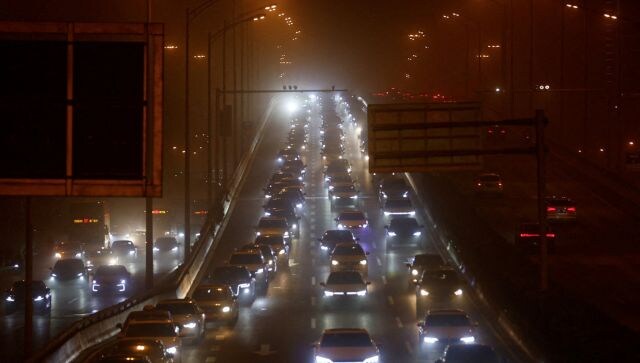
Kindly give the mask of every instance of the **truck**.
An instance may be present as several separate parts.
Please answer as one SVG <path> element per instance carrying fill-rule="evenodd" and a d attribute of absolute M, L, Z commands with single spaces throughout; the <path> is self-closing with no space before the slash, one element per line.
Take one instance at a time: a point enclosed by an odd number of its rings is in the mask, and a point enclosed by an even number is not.
<path fill-rule="evenodd" d="M 85 201 L 74 201 L 70 203 L 67 219 L 68 227 L 68 241 L 74 243 L 79 243 L 85 251 L 94 251 L 109 248 L 110 244 L 110 212 L 106 201 L 94 201 L 87 200 Z"/>

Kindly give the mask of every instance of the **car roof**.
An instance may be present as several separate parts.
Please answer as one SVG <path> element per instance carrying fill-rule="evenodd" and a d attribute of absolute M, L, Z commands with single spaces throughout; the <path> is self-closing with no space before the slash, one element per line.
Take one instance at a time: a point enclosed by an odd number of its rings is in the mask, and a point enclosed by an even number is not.
<path fill-rule="evenodd" d="M 326 334 L 339 334 L 358 333 L 364 333 L 369 334 L 367 330 L 363 328 L 332 328 L 330 329 L 326 329 L 323 331 L 323 335 Z"/>
<path fill-rule="evenodd" d="M 427 311 L 427 316 L 430 315 L 459 315 L 468 316 L 468 315 L 465 311 L 458 309 L 431 309 Z"/>

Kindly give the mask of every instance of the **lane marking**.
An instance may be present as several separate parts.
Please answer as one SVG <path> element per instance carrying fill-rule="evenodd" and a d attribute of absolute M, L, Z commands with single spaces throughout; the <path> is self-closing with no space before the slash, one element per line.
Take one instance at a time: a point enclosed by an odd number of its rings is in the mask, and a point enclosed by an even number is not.
<path fill-rule="evenodd" d="M 79 298 L 77 297 L 72 299 L 71 299 L 66 303 L 71 304 L 72 304 L 79 300 Z"/>
<path fill-rule="evenodd" d="M 394 305 L 394 301 L 393 297 L 389 296 L 388 295 L 387 300 L 390 305 Z"/>
<path fill-rule="evenodd" d="M 399 317 L 395 317 L 396 324 L 398 327 L 399 328 L 403 328 L 404 326 L 400 318 Z"/>
<path fill-rule="evenodd" d="M 382 266 L 382 263 L 380 258 L 378 257 L 376 257 L 376 259 L 378 266 Z"/>
<path fill-rule="evenodd" d="M 311 297 L 311 306 L 315 306 L 316 302 L 316 298 L 315 297 Z"/>
<path fill-rule="evenodd" d="M 316 285 L 316 278 L 317 277 L 313 276 L 311 278 L 311 285 L 314 286 Z"/>
<path fill-rule="evenodd" d="M 387 280 L 385 276 L 384 275 L 381 277 L 383 284 L 387 285 L 385 284 L 387 284 Z"/>
<path fill-rule="evenodd" d="M 311 325 L 311 329 L 316 329 L 316 320 L 315 318 L 311 318 L 310 325 Z"/>

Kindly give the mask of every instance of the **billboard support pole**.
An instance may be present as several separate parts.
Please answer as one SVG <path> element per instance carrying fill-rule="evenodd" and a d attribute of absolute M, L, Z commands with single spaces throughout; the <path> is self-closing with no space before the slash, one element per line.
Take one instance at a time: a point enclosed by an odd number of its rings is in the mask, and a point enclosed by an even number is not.
<path fill-rule="evenodd" d="M 546 235 L 547 235 L 547 224 L 545 198 L 546 190 L 546 168 L 544 136 L 545 116 L 543 110 L 536 110 L 535 115 L 536 145 L 537 167 L 537 210 L 539 227 L 540 243 L 540 291 L 545 292 L 548 288 L 548 247 Z"/>
<path fill-rule="evenodd" d="M 25 244 L 26 244 L 24 260 L 25 278 L 25 288 L 24 292 L 25 312 L 24 343 L 24 356 L 26 360 L 32 351 L 33 315 L 33 304 L 32 287 L 33 273 L 33 237 L 32 230 L 31 207 L 31 197 L 27 196 L 25 199 Z"/>

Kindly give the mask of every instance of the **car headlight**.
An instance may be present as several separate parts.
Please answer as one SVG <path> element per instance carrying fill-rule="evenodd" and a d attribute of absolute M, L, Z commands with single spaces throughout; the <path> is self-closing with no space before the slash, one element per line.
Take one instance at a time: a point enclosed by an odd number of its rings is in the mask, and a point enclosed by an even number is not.
<path fill-rule="evenodd" d="M 287 231 L 285 231 L 283 235 L 283 237 L 287 238 L 288 236 L 289 238 L 289 232 Z"/>
<path fill-rule="evenodd" d="M 40 295 L 39 295 L 35 297 L 34 300 L 35 301 L 40 301 L 44 299 L 44 297 Z"/>
<path fill-rule="evenodd" d="M 292 224 L 292 229 L 296 229 L 297 228 L 297 224 L 293 223 L 295 224 Z"/>
<path fill-rule="evenodd" d="M 415 216 L 416 212 L 414 211 L 410 211 L 412 212 L 409 212 L 410 217 L 411 216 Z"/>
<path fill-rule="evenodd" d="M 260 274 L 264 272 L 264 269 L 262 268 L 260 268 L 256 270 L 256 274 Z"/>
<path fill-rule="evenodd" d="M 389 216 L 391 213 L 386 211 L 384 213 L 385 216 Z"/>
<path fill-rule="evenodd" d="M 153 247 L 153 251 L 156 252 L 160 251 L 159 250 L 159 248 L 157 247 Z"/>
<path fill-rule="evenodd" d="M 332 260 L 331 263 L 334 267 L 335 266 L 339 264 L 340 263 L 336 260 Z"/>
<path fill-rule="evenodd" d="M 59 253 L 55 253 L 55 258 L 60 258 L 63 256 Z"/>
<path fill-rule="evenodd" d="M 270 194 L 266 194 L 265 197 L 266 198 L 268 199 L 272 197 Z"/>
<path fill-rule="evenodd" d="M 414 269 L 413 270 L 412 268 L 411 273 L 413 276 L 417 276 L 418 274 L 418 270 Z"/>
<path fill-rule="evenodd" d="M 241 288 L 248 288 L 250 287 L 250 283 L 243 283 L 238 285 L 240 289 Z"/>
<path fill-rule="evenodd" d="M 222 312 L 225 313 L 227 313 L 231 311 L 231 308 L 229 306 L 225 306 L 222 308 Z"/>
<path fill-rule="evenodd" d="M 334 186 L 332 185 L 331 186 L 330 185 L 328 189 L 330 190 L 333 190 L 334 188 Z"/>
<path fill-rule="evenodd" d="M 195 328 L 197 324 L 194 322 L 190 322 L 185 324 L 182 326 L 189 329 L 191 329 Z"/>
<path fill-rule="evenodd" d="M 14 302 L 15 300 L 13 296 L 10 295 L 6 297 L 6 301 L 10 302 Z"/>
<path fill-rule="evenodd" d="M 363 362 L 364 363 L 378 363 L 379 361 L 379 357 L 380 356 L 376 355 L 365 359 Z"/>
<path fill-rule="evenodd" d="M 330 297 L 334 295 L 335 294 L 331 291 L 329 291 L 325 290 L 324 292 L 324 296 Z"/>
<path fill-rule="evenodd" d="M 462 289 L 458 289 L 453 293 L 457 296 L 461 296 L 463 294 L 463 290 Z"/>
<path fill-rule="evenodd" d="M 173 346 L 174 347 L 170 347 L 166 349 L 166 352 L 172 355 L 175 355 L 177 352 L 177 347 Z"/>
<path fill-rule="evenodd" d="M 285 249 L 284 248 L 282 249 L 277 253 L 280 255 L 282 255 L 286 253 Z"/>
<path fill-rule="evenodd" d="M 297 204 L 296 205 L 297 208 L 302 208 L 302 203 L 299 203 Z"/>
<path fill-rule="evenodd" d="M 389 231 L 388 234 L 388 236 L 392 236 L 390 237 L 396 236 L 396 233 L 392 231 Z"/>
<path fill-rule="evenodd" d="M 367 263 L 366 259 L 361 260 L 359 261 L 360 265 L 366 265 Z"/>
<path fill-rule="evenodd" d="M 437 342 L 438 342 L 438 338 L 433 337 L 429 337 L 427 336 L 423 338 L 423 341 L 428 344 L 433 344 Z"/>
<path fill-rule="evenodd" d="M 475 341 L 475 337 L 473 336 L 465 336 L 460 339 L 460 341 L 466 344 L 474 343 Z"/>
<path fill-rule="evenodd" d="M 421 231 L 417 231 L 413 233 L 413 236 L 421 236 Z"/>
<path fill-rule="evenodd" d="M 284 160 L 280 157 L 278 158 L 277 159 L 278 162 L 282 162 Z"/>
<path fill-rule="evenodd" d="M 109 260 L 109 265 L 114 265 L 118 263 L 118 259 L 116 258 L 112 258 L 110 259 Z"/>
<path fill-rule="evenodd" d="M 404 197 L 402 198 L 407 198 L 408 196 L 408 191 L 405 191 L 402 196 Z"/>
<path fill-rule="evenodd" d="M 338 199 L 338 197 L 334 195 L 333 197 L 332 195 L 332 199 L 334 200 Z"/>
<path fill-rule="evenodd" d="M 358 291 L 357 294 L 359 296 L 365 296 L 367 292 L 366 290 L 360 290 L 362 291 Z"/>
<path fill-rule="evenodd" d="M 269 265 L 273 265 L 273 260 L 269 260 L 268 263 Z"/>
<path fill-rule="evenodd" d="M 260 230 L 259 232 L 258 230 L 256 233 L 257 236 L 260 236 L 261 234 Z"/>
<path fill-rule="evenodd" d="M 420 289 L 420 295 L 423 296 L 428 296 L 429 294 L 429 292 L 428 291 L 424 289 Z"/>
<path fill-rule="evenodd" d="M 172 248 L 171 251 L 173 252 L 177 252 L 178 251 L 178 247 L 176 246 Z"/>
<path fill-rule="evenodd" d="M 77 258 L 81 258 L 82 254 L 79 252 L 75 254 L 76 259 Z"/>
<path fill-rule="evenodd" d="M 358 199 L 358 196 L 356 195 L 349 197 L 352 199 Z"/>
<path fill-rule="evenodd" d="M 271 216 L 271 213 L 270 212 L 266 212 L 265 211 L 264 216 L 268 216 L 266 217 Z"/>
<path fill-rule="evenodd" d="M 338 227 L 341 228 L 345 228 L 345 225 L 344 225 L 340 223 L 339 225 L 338 223 Z"/>
<path fill-rule="evenodd" d="M 327 358 L 322 357 L 320 356 L 316 356 L 315 359 L 315 363 L 333 363 L 333 361 Z"/>
<path fill-rule="evenodd" d="M 87 260 L 86 263 L 87 266 L 93 266 L 93 262 L 91 260 Z"/>
<path fill-rule="evenodd" d="M 83 273 L 78 273 L 77 275 L 78 277 L 82 277 L 83 275 Z"/>
<path fill-rule="evenodd" d="M 120 282 L 121 284 L 125 284 L 126 282 L 126 280 L 125 279 L 121 279 Z"/>
<path fill-rule="evenodd" d="M 54 278 L 58 276 L 54 273 L 51 273 L 51 277 Z"/>

